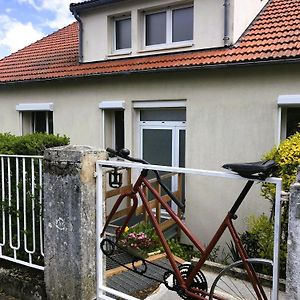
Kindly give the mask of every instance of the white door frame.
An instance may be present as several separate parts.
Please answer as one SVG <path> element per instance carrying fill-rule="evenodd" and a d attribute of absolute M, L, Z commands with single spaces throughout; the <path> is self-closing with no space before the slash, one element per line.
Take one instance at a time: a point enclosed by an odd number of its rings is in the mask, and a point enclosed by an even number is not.
<path fill-rule="evenodd" d="M 179 134 L 180 130 L 182 130 L 186 131 L 186 122 L 184 121 L 140 121 L 139 129 L 140 143 L 140 155 L 143 159 L 143 130 L 146 129 L 169 130 L 173 131 L 172 132 L 172 166 L 175 167 L 179 167 Z M 173 191 L 177 190 L 178 186 L 178 181 L 177 176 L 173 176 L 172 179 L 171 187 L 172 191 Z M 173 202 L 171 206 L 173 210 L 177 211 L 177 206 Z"/>

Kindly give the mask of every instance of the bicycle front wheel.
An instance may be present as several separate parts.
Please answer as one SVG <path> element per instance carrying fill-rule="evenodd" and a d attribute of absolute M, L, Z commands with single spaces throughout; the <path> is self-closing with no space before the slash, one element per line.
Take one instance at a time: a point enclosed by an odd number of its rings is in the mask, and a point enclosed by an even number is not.
<path fill-rule="evenodd" d="M 214 281 L 211 287 L 209 297 L 210 300 L 251 300 L 249 299 L 258 300 L 267 300 L 271 299 L 272 289 L 272 276 L 273 265 L 272 261 L 264 259 L 248 259 L 249 266 L 254 269 L 258 279 L 260 285 L 262 290 L 259 295 L 258 295 L 249 279 L 248 274 L 242 261 L 238 261 L 232 264 L 221 271 Z"/>

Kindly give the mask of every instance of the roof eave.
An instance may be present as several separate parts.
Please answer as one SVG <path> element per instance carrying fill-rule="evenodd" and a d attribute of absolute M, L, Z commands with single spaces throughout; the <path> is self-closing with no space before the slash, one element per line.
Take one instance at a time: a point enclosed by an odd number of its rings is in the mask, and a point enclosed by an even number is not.
<path fill-rule="evenodd" d="M 181 67 L 163 68 L 143 70 L 135 70 L 118 72 L 104 73 L 93 73 L 81 75 L 77 75 L 73 76 L 69 75 L 63 77 L 47 78 L 40 78 L 29 80 L 8 81 L 4 82 L 0 82 L 0 86 L 7 85 L 13 85 L 22 83 L 25 84 L 40 82 L 47 82 L 65 80 L 72 80 L 88 78 L 93 78 L 113 76 L 120 76 L 137 74 L 154 73 L 160 73 L 181 72 L 201 70 L 216 69 L 220 69 L 242 67 L 270 65 L 275 65 L 296 63 L 300 63 L 300 57 L 291 58 L 274 60 L 262 60 L 242 62 L 237 62 L 218 64 L 189 66 Z"/>
<path fill-rule="evenodd" d="M 72 13 L 75 12 L 79 13 L 79 12 L 97 7 L 108 5 L 110 5 L 121 2 L 125 1 L 127 0 L 96 0 L 87 2 L 79 3 L 71 3 L 70 6 L 70 10 Z"/>

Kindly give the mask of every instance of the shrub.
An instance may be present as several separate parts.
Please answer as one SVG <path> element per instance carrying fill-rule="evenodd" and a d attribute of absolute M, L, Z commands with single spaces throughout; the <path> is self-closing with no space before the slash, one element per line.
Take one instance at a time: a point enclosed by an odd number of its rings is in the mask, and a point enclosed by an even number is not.
<path fill-rule="evenodd" d="M 0 133 L 0 154 L 4 154 L 27 155 L 43 155 L 44 150 L 48 148 L 65 145 L 69 144 L 69 138 L 65 136 L 54 135 L 50 135 L 43 133 L 39 133 L 29 134 L 22 136 L 16 136 L 9 133 Z"/>
<path fill-rule="evenodd" d="M 276 188 L 274 184 L 264 183 L 262 186 L 262 195 L 272 203 L 271 215 L 269 219 L 264 215 L 257 217 L 250 217 L 248 223 L 249 229 L 241 235 L 241 237 L 246 248 L 254 256 L 272 259 L 273 255 L 274 208 Z M 275 147 L 265 154 L 263 158 L 267 160 L 274 160 L 277 165 L 277 169 L 273 172 L 273 176 L 280 177 L 282 178 L 282 184 L 284 192 L 288 192 L 292 183 L 295 182 L 298 168 L 300 164 L 300 132 L 298 132 L 281 142 L 279 146 Z M 280 253 L 280 267 L 281 275 L 285 275 L 285 269 L 288 229 L 288 202 L 284 202 L 282 206 L 281 228 Z"/>
<path fill-rule="evenodd" d="M 282 178 L 282 183 L 284 191 L 288 192 L 292 183 L 295 182 L 297 173 L 298 166 L 300 165 L 300 131 L 287 139 L 281 142 L 279 146 L 275 147 L 264 156 L 265 159 L 270 159 L 274 160 L 277 164 L 277 169 L 274 173 L 274 176 Z M 271 219 L 273 219 L 274 206 L 275 198 L 275 184 L 264 183 L 262 186 L 262 195 L 272 203 L 272 207 Z M 282 242 L 286 243 L 287 239 L 288 209 L 288 203 L 284 203 L 282 209 Z"/>
<path fill-rule="evenodd" d="M 274 230 L 274 226 L 272 221 L 265 215 L 261 215 L 257 217 L 251 215 L 247 220 L 248 230 L 241 234 L 241 240 L 247 252 L 250 257 L 258 257 L 273 260 Z M 280 275 L 285 278 L 286 265 L 286 243 L 280 243 Z"/>
<path fill-rule="evenodd" d="M 276 162 L 278 167 L 273 176 L 282 177 L 283 191 L 289 191 L 290 185 L 295 181 L 297 173 L 297 169 L 300 164 L 300 131 L 280 143 L 279 147 L 274 147 L 271 151 L 267 152 L 264 156 L 265 159 L 270 159 Z M 262 188 L 262 192 L 264 197 L 272 201 L 275 199 L 275 189 L 274 185 L 268 184 L 264 184 Z"/>

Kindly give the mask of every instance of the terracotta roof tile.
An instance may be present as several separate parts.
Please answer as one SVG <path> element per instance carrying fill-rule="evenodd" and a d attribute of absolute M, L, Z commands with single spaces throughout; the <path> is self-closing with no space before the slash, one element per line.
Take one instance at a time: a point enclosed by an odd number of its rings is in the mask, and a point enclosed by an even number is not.
<path fill-rule="evenodd" d="M 169 54 L 105 61 L 92 63 L 78 64 L 78 24 L 74 23 L 7 57 L 0 61 L 0 83 L 19 81 L 24 81 L 50 79 L 70 77 L 109 74 L 121 72 L 148 71 L 162 69 L 167 69 L 239 63 L 300 58 L 300 0 L 271 0 L 267 6 L 235 46 L 227 48 L 214 49 L 173 54 Z"/>

